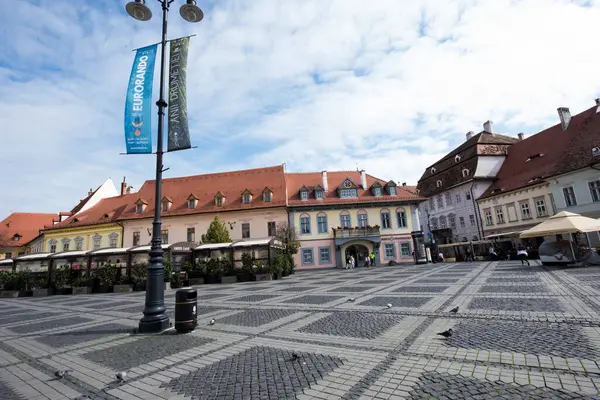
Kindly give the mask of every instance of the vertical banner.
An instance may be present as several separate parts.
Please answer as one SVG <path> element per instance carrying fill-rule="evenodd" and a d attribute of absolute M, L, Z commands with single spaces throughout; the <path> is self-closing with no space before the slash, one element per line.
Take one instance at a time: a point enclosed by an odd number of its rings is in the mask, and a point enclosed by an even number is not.
<path fill-rule="evenodd" d="M 190 37 L 185 37 L 170 41 L 169 97 L 168 104 L 168 152 L 187 149 L 191 148 L 191 143 L 188 124 L 186 83 L 187 79 L 187 64 L 189 41 Z"/>
<path fill-rule="evenodd" d="M 125 137 L 127 154 L 148 154 L 152 153 L 151 113 L 152 104 L 152 91 L 155 61 L 157 49 L 157 45 L 152 45 L 137 50 L 130 76 L 126 99 L 124 124 L 125 130 Z"/>

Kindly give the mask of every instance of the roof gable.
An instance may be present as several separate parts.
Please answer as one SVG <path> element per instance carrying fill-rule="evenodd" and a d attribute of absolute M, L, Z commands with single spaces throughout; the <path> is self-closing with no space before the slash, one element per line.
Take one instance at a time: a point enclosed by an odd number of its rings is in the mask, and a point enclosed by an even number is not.
<path fill-rule="evenodd" d="M 34 239 L 39 236 L 40 231 L 47 225 L 51 225 L 58 220 L 58 214 L 32 213 L 21 213 L 17 212 L 11 214 L 0 222 L 0 247 L 18 247 L 26 245 Z M 15 240 L 16 236 L 19 239 Z"/>
<path fill-rule="evenodd" d="M 339 184 L 337 188 L 340 189 L 354 189 L 358 188 L 358 185 L 355 184 L 353 180 L 348 177 L 347 177 Z"/>

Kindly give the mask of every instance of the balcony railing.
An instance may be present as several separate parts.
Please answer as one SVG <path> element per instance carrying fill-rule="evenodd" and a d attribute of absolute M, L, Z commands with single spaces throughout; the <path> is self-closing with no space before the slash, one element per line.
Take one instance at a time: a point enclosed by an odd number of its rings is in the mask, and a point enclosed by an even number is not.
<path fill-rule="evenodd" d="M 380 236 L 380 226 L 369 226 L 367 227 L 344 227 L 332 228 L 334 233 L 334 238 L 362 237 L 365 236 Z"/>

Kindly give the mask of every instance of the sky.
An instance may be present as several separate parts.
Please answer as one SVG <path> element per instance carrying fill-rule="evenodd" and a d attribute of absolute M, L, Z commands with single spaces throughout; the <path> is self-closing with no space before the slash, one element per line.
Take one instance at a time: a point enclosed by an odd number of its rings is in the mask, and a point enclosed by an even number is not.
<path fill-rule="evenodd" d="M 600 95 L 598 32 L 600 0 L 377 0 L 370 2 L 350 0 L 197 0 L 206 17 L 194 25 L 183 20 L 177 11 L 184 0 L 176 0 L 171 6 L 168 38 L 191 35 L 188 70 L 188 108 L 192 144 L 198 148 L 165 154 L 165 177 L 171 177 L 285 164 L 290 172 L 365 169 L 370 175 L 414 185 L 427 167 L 465 140 L 467 131 L 481 132 L 484 121 L 492 120 L 495 133 L 530 135 L 559 122 L 556 108 L 569 107 L 574 114 L 591 107 Z M 160 41 L 160 6 L 157 0 L 146 0 L 155 17 L 149 22 L 134 21 L 125 11 L 126 0 L 16 0 L 0 12 L 0 148 L 4 173 L 0 175 L 0 219 L 11 212 L 65 212 L 110 177 L 118 187 L 124 176 L 135 191 L 147 179 L 154 179 L 155 159 L 154 155 L 125 155 L 123 120 L 125 97 L 135 49 Z M 158 68 L 157 64 L 153 97 L 158 98 Z"/>

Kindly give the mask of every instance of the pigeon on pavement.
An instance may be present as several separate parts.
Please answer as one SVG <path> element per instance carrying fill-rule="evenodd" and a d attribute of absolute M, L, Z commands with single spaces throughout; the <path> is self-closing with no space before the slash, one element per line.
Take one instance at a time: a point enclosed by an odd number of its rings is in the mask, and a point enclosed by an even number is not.
<path fill-rule="evenodd" d="M 457 313 L 459 311 L 459 307 L 457 305 L 456 307 L 450 310 L 449 312 L 452 313 Z"/>
<path fill-rule="evenodd" d="M 296 352 L 292 352 L 292 360 L 296 360 L 300 357 L 299 356 Z"/>
<path fill-rule="evenodd" d="M 209 323 L 209 325 L 214 325 L 215 324 L 215 320 L 213 317 Z"/>
<path fill-rule="evenodd" d="M 116 373 L 116 378 L 119 382 L 123 382 L 125 380 L 127 373 L 123 371 Z"/>
<path fill-rule="evenodd" d="M 445 337 L 443 338 L 448 338 L 452 336 L 453 332 L 453 330 L 451 329 L 449 329 L 443 332 L 438 333 L 436 334 Z"/>
<path fill-rule="evenodd" d="M 348 302 L 354 302 L 355 300 L 356 299 L 352 297 L 348 299 Z"/>
<path fill-rule="evenodd" d="M 61 379 L 70 371 L 66 370 L 58 370 L 54 372 L 54 376 L 59 379 Z"/>
<path fill-rule="evenodd" d="M 392 304 L 388 303 L 386 307 L 388 308 L 392 308 Z"/>

